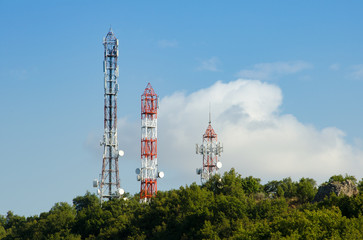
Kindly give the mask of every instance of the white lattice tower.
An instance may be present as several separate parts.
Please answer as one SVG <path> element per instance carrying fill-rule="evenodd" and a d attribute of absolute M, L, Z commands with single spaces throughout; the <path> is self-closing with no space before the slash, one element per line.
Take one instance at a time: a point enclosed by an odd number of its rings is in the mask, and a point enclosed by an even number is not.
<path fill-rule="evenodd" d="M 103 40 L 104 50 L 104 62 L 103 66 L 104 74 L 104 135 L 100 145 L 104 147 L 103 156 L 102 171 L 100 177 L 100 181 L 94 180 L 94 187 L 99 187 L 98 192 L 101 202 L 105 199 L 108 199 L 121 196 L 124 192 L 124 190 L 120 188 L 118 161 L 119 156 L 123 156 L 123 151 L 118 151 L 117 130 L 117 102 L 118 86 L 117 79 L 119 75 L 119 70 L 117 62 L 118 58 L 118 41 L 111 28 Z"/>

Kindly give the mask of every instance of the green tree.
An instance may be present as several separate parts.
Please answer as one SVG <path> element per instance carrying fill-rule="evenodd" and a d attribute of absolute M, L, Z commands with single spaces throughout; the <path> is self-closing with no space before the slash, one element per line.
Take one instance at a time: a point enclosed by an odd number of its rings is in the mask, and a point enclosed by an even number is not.
<path fill-rule="evenodd" d="M 297 197 L 298 197 L 300 202 L 303 203 L 309 202 L 313 200 L 317 192 L 316 183 L 316 181 L 310 178 L 301 178 L 297 186 Z"/>
<path fill-rule="evenodd" d="M 244 178 L 241 179 L 242 185 L 243 191 L 244 189 L 245 194 L 249 195 L 253 193 L 257 193 L 258 192 L 263 191 L 263 187 L 260 183 L 261 180 L 258 178 L 254 178 L 251 176 Z"/>
<path fill-rule="evenodd" d="M 292 198 L 297 196 L 297 188 L 298 185 L 295 181 L 294 183 L 290 177 L 287 178 L 284 178 L 282 181 L 281 186 L 284 192 L 284 197 L 287 198 Z"/>
<path fill-rule="evenodd" d="M 222 178 L 221 179 L 219 174 L 213 176 L 210 180 L 205 183 L 203 187 L 206 188 L 216 194 L 232 195 L 237 197 L 241 197 L 244 196 L 244 192 L 243 188 L 241 175 L 236 172 L 234 168 L 233 168 L 228 172 L 224 173 Z"/>
<path fill-rule="evenodd" d="M 69 204 L 64 202 L 60 202 L 55 204 L 48 213 L 41 214 L 36 224 L 36 228 L 34 234 L 42 239 L 80 239 L 80 236 L 71 232 L 73 227 L 75 223 L 76 214 L 76 210 Z M 43 234 L 39 234 L 40 231 Z"/>
<path fill-rule="evenodd" d="M 3 239 L 6 235 L 5 224 L 6 220 L 4 216 L 0 215 L 0 239 Z"/>
<path fill-rule="evenodd" d="M 90 236 L 97 236 L 104 223 L 104 221 L 102 217 L 103 213 L 99 200 L 96 195 L 87 192 L 84 196 L 79 196 L 73 199 L 73 205 L 76 210 L 75 224 L 73 225 L 72 232 L 81 235 L 83 239 Z"/>
<path fill-rule="evenodd" d="M 73 204 L 77 212 L 81 211 L 86 208 L 96 206 L 100 206 L 100 201 L 98 197 L 94 194 L 89 193 L 88 190 L 84 196 L 79 196 L 73 199 Z"/>
<path fill-rule="evenodd" d="M 204 225 L 203 226 L 200 230 L 200 233 L 198 234 L 200 239 L 211 240 L 218 240 L 220 239 L 217 232 L 215 231 L 215 227 L 212 225 L 210 221 L 205 221 Z"/>
<path fill-rule="evenodd" d="M 358 189 L 361 194 L 363 194 L 363 178 L 359 181 L 358 185 Z"/>
<path fill-rule="evenodd" d="M 353 183 L 357 185 L 357 180 L 354 176 L 346 174 L 344 175 L 346 176 L 340 175 L 334 175 L 330 177 L 328 182 L 332 182 L 336 181 L 339 182 L 343 182 L 347 180 L 351 180 Z"/>
<path fill-rule="evenodd" d="M 334 194 L 328 198 L 324 199 L 323 201 L 318 203 L 318 207 L 321 208 L 331 208 L 338 207 L 342 213 L 343 216 L 350 218 L 355 217 L 353 218 L 358 218 L 362 216 L 363 216 L 363 194 L 360 194 L 355 196 L 349 197 L 345 195 L 339 196 L 337 196 Z"/>
<path fill-rule="evenodd" d="M 19 239 L 25 234 L 23 234 L 25 223 L 26 225 L 26 218 L 21 216 L 15 215 L 14 214 L 12 211 L 8 211 L 5 220 L 4 228 L 6 231 L 6 237 L 3 239 Z"/>
<path fill-rule="evenodd" d="M 0 215 L 0 239 L 88 239 L 146 239 L 150 240 L 159 239 L 287 239 L 363 239 L 363 193 L 352 197 L 334 195 L 318 203 L 309 203 L 314 196 L 316 191 L 314 179 L 303 178 L 298 182 L 293 182 L 290 177 L 279 181 L 271 181 L 263 186 L 266 193 L 274 193 L 274 198 L 265 198 L 263 193 L 261 198 L 256 197 L 262 189 L 259 178 L 250 177 L 242 178 L 233 168 L 221 176 L 215 175 L 201 187 L 195 183 L 168 191 L 159 191 L 157 196 L 147 204 L 140 203 L 138 193 L 126 200 L 122 199 L 113 199 L 103 202 L 102 207 L 97 196 L 88 192 L 83 196 L 74 198 L 72 206 L 66 203 L 57 203 L 47 212 L 42 213 L 38 216 L 24 217 L 18 216 L 9 211 L 6 217 Z"/>

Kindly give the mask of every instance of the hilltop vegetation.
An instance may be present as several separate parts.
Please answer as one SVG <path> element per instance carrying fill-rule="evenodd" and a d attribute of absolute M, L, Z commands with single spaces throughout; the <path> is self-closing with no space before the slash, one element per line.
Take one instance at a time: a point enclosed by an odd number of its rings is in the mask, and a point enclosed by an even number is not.
<path fill-rule="evenodd" d="M 8 212 L 6 216 L 0 216 L 0 239 L 178 239 L 363 239 L 363 179 L 358 183 L 354 177 L 348 176 L 334 176 L 328 181 L 335 181 L 354 180 L 361 192 L 357 195 L 352 197 L 332 195 L 317 203 L 311 203 L 317 191 L 316 183 L 313 179 L 303 178 L 294 183 L 289 177 L 279 181 L 271 181 L 264 185 L 260 184 L 260 179 L 249 177 L 243 178 L 232 169 L 221 177 L 216 175 L 202 187 L 194 183 L 189 186 L 181 187 L 177 190 L 159 191 L 157 197 L 148 204 L 140 204 L 138 195 L 128 198 L 128 200 L 116 199 L 106 202 L 101 206 L 96 195 L 90 193 L 74 198 L 73 205 L 66 203 L 56 203 L 49 212 L 42 213 L 38 216 L 24 217 Z"/>

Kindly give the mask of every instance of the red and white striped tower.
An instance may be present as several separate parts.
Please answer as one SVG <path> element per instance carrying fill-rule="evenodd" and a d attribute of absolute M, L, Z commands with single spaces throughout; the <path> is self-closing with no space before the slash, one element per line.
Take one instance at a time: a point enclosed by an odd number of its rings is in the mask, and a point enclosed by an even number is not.
<path fill-rule="evenodd" d="M 149 82 L 141 97 L 141 169 L 136 169 L 137 178 L 141 183 L 140 198 L 140 202 L 148 202 L 151 198 L 157 194 L 157 177 L 163 178 L 164 174 L 163 172 L 158 172 L 157 153 L 157 117 L 158 101 L 158 97 L 150 83 Z"/>
<path fill-rule="evenodd" d="M 201 179 L 202 185 L 211 178 L 210 177 L 217 173 L 220 168 L 222 167 L 222 163 L 218 159 L 223 151 L 223 147 L 219 141 L 218 143 L 217 135 L 211 125 L 211 115 L 209 112 L 209 124 L 203 136 L 202 145 L 198 146 L 196 143 L 196 153 L 203 155 L 203 163 L 202 168 L 196 169 L 196 174 L 201 175 Z"/>

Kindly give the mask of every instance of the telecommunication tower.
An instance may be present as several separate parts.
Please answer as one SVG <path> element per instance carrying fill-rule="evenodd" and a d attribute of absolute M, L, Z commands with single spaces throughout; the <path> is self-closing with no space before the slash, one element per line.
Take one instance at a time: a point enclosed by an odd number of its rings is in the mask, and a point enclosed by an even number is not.
<path fill-rule="evenodd" d="M 203 163 L 202 168 L 197 168 L 196 173 L 201 176 L 201 180 L 202 184 L 208 181 L 210 177 L 217 173 L 220 168 L 222 167 L 222 163 L 218 159 L 223 151 L 223 147 L 219 141 L 218 143 L 217 135 L 211 125 L 211 114 L 209 111 L 209 124 L 203 136 L 202 144 L 199 147 L 196 143 L 196 154 L 200 154 L 203 155 Z"/>
<path fill-rule="evenodd" d="M 157 117 L 158 101 L 158 97 L 150 83 L 149 82 L 141 97 L 141 168 L 136 168 L 137 180 L 141 181 L 140 198 L 140 202 L 148 202 L 151 198 L 157 194 L 157 178 L 164 178 L 164 172 L 158 172 L 157 153 Z"/>
<path fill-rule="evenodd" d="M 98 192 L 101 202 L 105 199 L 117 198 L 124 194 L 124 190 L 120 188 L 120 184 L 118 162 L 118 158 L 124 155 L 123 151 L 118 149 L 117 132 L 117 100 L 118 86 L 117 79 L 119 75 L 119 70 L 117 62 L 118 58 L 118 41 L 111 28 L 103 40 L 104 50 L 104 60 L 103 64 L 104 78 L 104 134 L 103 139 L 100 144 L 104 147 L 103 156 L 102 171 L 100 175 L 100 182 L 96 178 L 93 183 L 93 187 L 98 187 Z"/>

